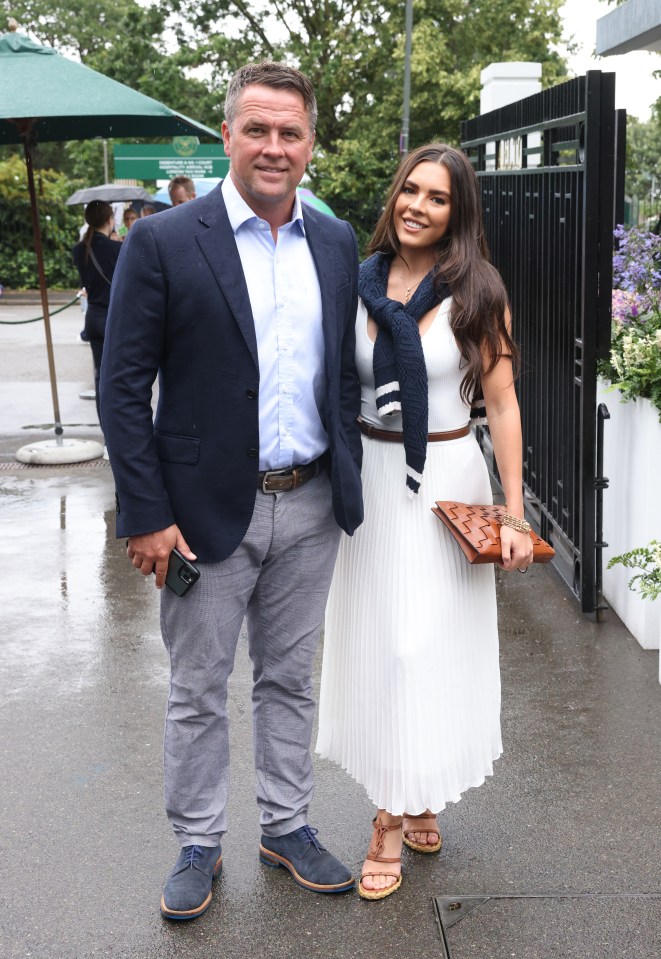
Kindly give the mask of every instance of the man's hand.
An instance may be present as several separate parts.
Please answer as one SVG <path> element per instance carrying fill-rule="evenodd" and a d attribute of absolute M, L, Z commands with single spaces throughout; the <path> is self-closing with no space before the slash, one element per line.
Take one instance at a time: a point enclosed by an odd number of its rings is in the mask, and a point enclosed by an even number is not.
<path fill-rule="evenodd" d="M 170 553 L 175 546 L 187 559 L 196 560 L 196 555 L 192 553 L 176 524 L 165 529 L 136 536 L 130 537 L 127 542 L 127 554 L 133 565 L 137 569 L 145 576 L 155 573 L 155 585 L 159 590 L 164 586 Z"/>

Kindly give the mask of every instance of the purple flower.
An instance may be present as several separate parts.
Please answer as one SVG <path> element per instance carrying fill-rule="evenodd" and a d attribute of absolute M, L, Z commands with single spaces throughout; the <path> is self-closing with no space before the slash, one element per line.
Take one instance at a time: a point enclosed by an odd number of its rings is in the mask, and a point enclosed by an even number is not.
<path fill-rule="evenodd" d="M 617 243 L 613 258 L 613 287 L 622 291 L 636 293 L 640 298 L 636 304 L 637 309 L 629 314 L 634 319 L 649 311 L 661 312 L 661 237 L 637 229 L 625 230 L 622 226 L 618 226 L 613 233 Z"/>

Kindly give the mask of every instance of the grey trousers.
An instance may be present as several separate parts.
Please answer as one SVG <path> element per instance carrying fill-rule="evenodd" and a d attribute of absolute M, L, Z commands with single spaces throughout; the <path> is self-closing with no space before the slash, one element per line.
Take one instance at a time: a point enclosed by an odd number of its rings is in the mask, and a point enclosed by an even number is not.
<path fill-rule="evenodd" d="M 253 739 L 257 797 L 263 834 L 281 836 L 305 824 L 313 787 L 310 745 L 314 708 L 311 674 L 340 536 L 332 511 L 330 481 L 325 472 L 298 489 L 274 495 L 257 492 L 254 513 L 243 543 L 223 563 L 199 564 L 201 575 L 197 585 L 182 598 L 163 588 L 161 603 L 161 632 L 170 657 L 171 679 L 164 740 L 164 784 L 166 811 L 181 845 L 215 846 L 227 828 L 226 810 L 229 785 L 229 752 L 227 688 L 243 618 L 247 615 L 249 652 L 253 666 Z"/>

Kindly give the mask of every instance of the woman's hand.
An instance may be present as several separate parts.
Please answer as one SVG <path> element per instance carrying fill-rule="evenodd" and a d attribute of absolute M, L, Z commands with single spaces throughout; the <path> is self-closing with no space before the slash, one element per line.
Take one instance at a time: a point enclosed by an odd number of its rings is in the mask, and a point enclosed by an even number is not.
<path fill-rule="evenodd" d="M 525 572 L 533 559 L 533 550 L 532 541 L 529 533 L 520 532 L 503 524 L 500 529 L 502 560 L 498 565 L 507 571 L 511 571 L 515 569 Z"/>

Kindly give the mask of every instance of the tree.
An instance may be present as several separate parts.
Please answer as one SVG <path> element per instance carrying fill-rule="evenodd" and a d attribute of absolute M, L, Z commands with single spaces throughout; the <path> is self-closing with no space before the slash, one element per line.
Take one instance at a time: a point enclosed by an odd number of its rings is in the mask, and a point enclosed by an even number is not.
<path fill-rule="evenodd" d="M 233 70 L 241 63 L 266 57 L 285 59 L 300 67 L 313 81 L 319 104 L 317 147 L 311 173 L 314 189 L 358 227 L 369 230 L 397 161 L 404 67 L 404 2 L 392 0 L 278 0 L 266 6 L 262 0 L 172 0 L 177 3 L 179 44 L 186 45 L 190 65 L 206 66 L 215 85 L 222 90 Z M 480 71 L 492 61 L 535 60 L 544 62 L 544 85 L 554 84 L 566 74 L 563 58 L 554 50 L 561 41 L 560 0 L 415 0 L 414 13 L 410 146 L 439 138 L 458 143 L 460 122 L 479 111 Z"/>
<path fill-rule="evenodd" d="M 625 194 L 630 197 L 637 197 L 640 203 L 640 215 L 642 219 L 652 216 L 657 216 L 661 210 L 661 100 L 655 108 L 649 121 L 643 123 L 634 117 L 629 117 L 627 121 L 627 144 L 625 184 Z"/>
<path fill-rule="evenodd" d="M 216 127 L 222 116 L 222 102 L 229 76 L 243 63 L 267 57 L 289 61 L 309 75 L 317 93 L 319 112 L 315 158 L 310 170 L 313 188 L 364 233 L 370 230 L 397 161 L 402 108 L 405 4 L 400 0 L 226 0 L 167 0 L 157 6 L 139 6 L 136 0 L 81 0 L 75 11 L 60 0 L 20 0 L 12 9 L 43 39 L 75 51 L 83 61 Z M 479 111 L 480 71 L 492 61 L 535 60 L 544 63 L 544 85 L 554 84 L 565 75 L 565 65 L 556 50 L 561 40 L 560 0 L 414 0 L 410 146 L 437 138 L 458 142 L 460 121 Z M 166 50 L 163 39 L 166 33 L 173 42 Z M 0 6 L 9 9 L 10 0 L 0 0 Z"/>

